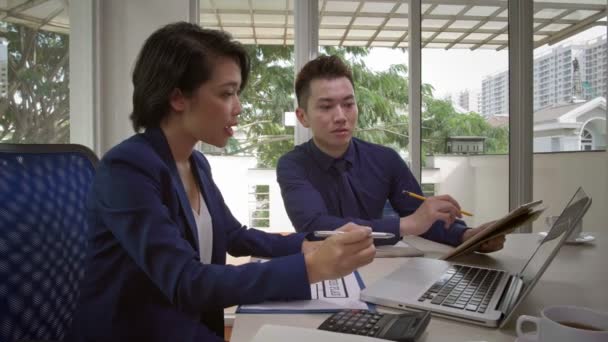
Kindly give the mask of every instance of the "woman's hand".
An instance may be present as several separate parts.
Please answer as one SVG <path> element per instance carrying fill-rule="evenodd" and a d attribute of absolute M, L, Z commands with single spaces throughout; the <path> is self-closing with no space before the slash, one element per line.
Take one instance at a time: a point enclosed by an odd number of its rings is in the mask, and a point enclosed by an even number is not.
<path fill-rule="evenodd" d="M 344 233 L 332 236 L 320 242 L 317 248 L 305 254 L 305 259 L 309 282 L 312 284 L 323 280 L 334 279 L 344 276 L 352 272 L 356 269 L 370 263 L 373 259 L 375 255 L 375 248 L 371 234 L 371 228 L 357 225 L 353 223 L 349 223 L 337 229 Z"/>

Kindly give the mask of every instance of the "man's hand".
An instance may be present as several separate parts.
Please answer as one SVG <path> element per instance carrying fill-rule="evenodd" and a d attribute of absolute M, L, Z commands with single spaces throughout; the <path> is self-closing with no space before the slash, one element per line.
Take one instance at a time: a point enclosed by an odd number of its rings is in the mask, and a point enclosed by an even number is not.
<path fill-rule="evenodd" d="M 457 218 L 461 218 L 462 216 L 458 202 L 448 195 L 428 197 L 414 213 L 406 217 L 401 218 L 400 223 L 400 232 L 402 236 L 407 235 L 420 235 L 426 232 L 432 225 L 435 221 L 440 220 L 444 221 L 446 229 L 450 227 Z"/>
<path fill-rule="evenodd" d="M 311 284 L 324 280 L 335 279 L 346 275 L 352 272 L 356 269 L 370 263 L 373 259 L 375 255 L 375 248 L 371 234 L 371 228 L 357 225 L 353 223 L 349 223 L 337 230 L 345 233 L 332 236 L 322 241 L 317 248 L 304 255 L 309 281 Z"/>
<path fill-rule="evenodd" d="M 506 240 L 505 235 L 501 235 L 492 239 L 481 244 L 477 251 L 483 253 L 489 253 L 497 251 L 503 248 L 505 240 Z M 479 233 L 493 223 L 495 221 L 491 221 L 478 226 L 478 227 L 465 230 L 462 237 L 462 242 L 463 242 L 469 239 L 473 236 Z"/>

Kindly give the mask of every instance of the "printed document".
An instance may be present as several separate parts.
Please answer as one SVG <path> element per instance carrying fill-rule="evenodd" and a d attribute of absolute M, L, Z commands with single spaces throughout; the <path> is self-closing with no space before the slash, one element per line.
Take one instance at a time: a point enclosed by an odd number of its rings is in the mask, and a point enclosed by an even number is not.
<path fill-rule="evenodd" d="M 368 309 L 368 305 L 359 299 L 361 287 L 359 275 L 355 272 L 339 279 L 323 281 L 311 285 L 311 300 L 287 301 L 288 302 L 275 301 L 252 305 L 244 305 L 240 306 L 238 312 L 246 313 L 251 312 L 263 313 L 264 312 L 332 312 L 344 309 Z"/>

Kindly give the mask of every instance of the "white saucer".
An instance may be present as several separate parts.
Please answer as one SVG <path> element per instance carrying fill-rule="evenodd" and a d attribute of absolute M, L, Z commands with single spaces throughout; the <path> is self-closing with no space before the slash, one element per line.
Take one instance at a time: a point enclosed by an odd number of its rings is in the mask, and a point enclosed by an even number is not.
<path fill-rule="evenodd" d="M 569 244 L 582 244 L 591 242 L 595 240 L 594 236 L 587 233 L 581 232 L 578 237 L 574 240 L 572 241 L 568 241 L 568 240 L 564 243 Z M 547 232 L 540 232 L 539 235 L 542 239 L 543 238 L 547 235 Z"/>

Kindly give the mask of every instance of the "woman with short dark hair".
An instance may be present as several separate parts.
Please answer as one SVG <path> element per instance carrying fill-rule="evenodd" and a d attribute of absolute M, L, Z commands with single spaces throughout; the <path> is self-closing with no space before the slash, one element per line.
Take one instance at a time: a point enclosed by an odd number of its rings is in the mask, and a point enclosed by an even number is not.
<path fill-rule="evenodd" d="M 137 59 L 133 74 L 133 110 L 131 117 L 136 134 L 111 149 L 100 161 L 88 203 L 90 236 L 87 267 L 79 301 L 79 305 L 68 340 L 83 341 L 223 341 L 223 309 L 232 305 L 257 303 L 268 300 L 310 299 L 310 283 L 340 277 L 371 261 L 375 253 L 370 228 L 349 224 L 341 228 L 345 233 L 321 241 L 309 242 L 302 233 L 283 236 L 245 228 L 232 216 L 212 178 L 210 167 L 204 155 L 193 148 L 199 140 L 223 148 L 232 135 L 241 109 L 239 94 L 245 85 L 249 71 L 249 60 L 243 48 L 226 33 L 202 29 L 197 25 L 181 22 L 162 27 L 147 39 Z M 236 256 L 254 255 L 274 258 L 268 262 L 231 266 L 225 265 L 226 252 Z"/>

